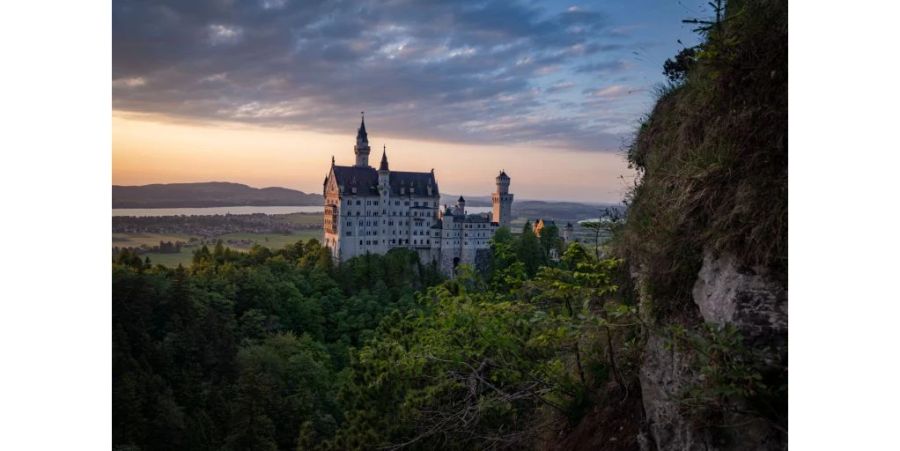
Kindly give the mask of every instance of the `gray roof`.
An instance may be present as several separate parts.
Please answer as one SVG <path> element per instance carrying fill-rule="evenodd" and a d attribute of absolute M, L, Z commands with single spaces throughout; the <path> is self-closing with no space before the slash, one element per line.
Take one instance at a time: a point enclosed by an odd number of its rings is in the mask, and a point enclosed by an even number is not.
<path fill-rule="evenodd" d="M 410 194 L 410 188 L 414 189 L 413 194 L 420 196 L 428 196 L 427 186 L 432 186 L 432 193 L 430 197 L 439 197 L 439 190 L 433 172 L 413 172 L 391 171 L 390 178 L 391 196 L 400 195 L 400 187 L 404 188 L 404 195 Z"/>
<path fill-rule="evenodd" d="M 335 165 L 333 169 L 339 186 L 343 187 L 342 193 L 352 193 L 352 188 L 356 186 L 356 195 L 378 195 L 378 173 L 373 167 L 339 166 Z M 391 196 L 399 196 L 412 194 L 418 196 L 428 196 L 428 186 L 432 186 L 432 193 L 430 197 L 439 197 L 439 190 L 433 172 L 414 172 L 390 171 L 390 180 Z M 403 194 L 400 193 L 403 187 Z"/>

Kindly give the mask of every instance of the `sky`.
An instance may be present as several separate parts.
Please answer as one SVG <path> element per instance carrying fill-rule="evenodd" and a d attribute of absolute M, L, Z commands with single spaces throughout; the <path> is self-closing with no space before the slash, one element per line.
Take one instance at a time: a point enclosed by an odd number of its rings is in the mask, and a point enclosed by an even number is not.
<path fill-rule="evenodd" d="M 426 171 L 434 168 L 443 192 L 475 196 L 490 194 L 497 171 L 504 168 L 512 178 L 511 190 L 518 198 L 596 202 L 620 202 L 634 178 L 623 155 L 640 121 L 653 108 L 653 90 L 663 82 L 662 62 L 699 39 L 681 19 L 709 16 L 705 1 L 674 0 L 538 1 L 399 0 L 361 1 L 268 0 L 165 1 L 114 0 L 112 7 L 112 115 L 113 183 L 125 185 L 229 180 L 258 187 L 281 186 L 319 193 L 333 154 L 338 164 L 352 165 L 356 131 L 363 110 L 372 151 L 369 163 L 376 164 L 385 145 L 392 169 Z"/>

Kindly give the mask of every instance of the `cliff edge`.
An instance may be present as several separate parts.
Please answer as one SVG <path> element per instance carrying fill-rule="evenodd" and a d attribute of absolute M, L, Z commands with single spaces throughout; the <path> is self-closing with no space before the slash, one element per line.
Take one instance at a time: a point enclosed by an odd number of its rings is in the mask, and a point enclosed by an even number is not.
<path fill-rule="evenodd" d="M 657 104 L 642 125 L 627 157 L 640 176 L 629 196 L 626 226 L 615 244 L 615 252 L 626 259 L 634 277 L 647 332 L 640 378 L 645 424 L 639 440 L 643 449 L 682 450 L 787 449 L 787 118 L 787 1 L 774 0 L 733 0 L 723 4 L 718 19 L 698 24 L 706 39 L 699 47 L 685 51 L 675 68 L 672 84 L 660 90 Z"/>

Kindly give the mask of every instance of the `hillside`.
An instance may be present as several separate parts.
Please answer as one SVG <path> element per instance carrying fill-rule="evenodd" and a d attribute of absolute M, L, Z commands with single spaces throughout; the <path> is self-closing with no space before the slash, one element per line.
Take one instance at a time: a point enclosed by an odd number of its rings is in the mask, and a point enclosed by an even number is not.
<path fill-rule="evenodd" d="M 630 267 L 647 333 L 640 370 L 640 383 L 646 422 L 642 439 L 650 449 L 787 449 L 787 224 L 788 148 L 787 2 L 776 0 L 730 0 L 720 20 L 701 25 L 705 43 L 681 53 L 667 68 L 675 68 L 673 82 L 658 91 L 658 100 L 651 114 L 643 122 L 627 157 L 641 178 L 630 194 L 627 220 L 614 248 Z"/>
<path fill-rule="evenodd" d="M 323 205 L 322 197 L 318 194 L 308 194 L 300 191 L 279 187 L 255 188 L 242 184 L 225 182 L 155 184 L 139 186 L 126 186 L 112 185 L 112 208 L 186 208 L 228 206 L 304 206 Z"/>

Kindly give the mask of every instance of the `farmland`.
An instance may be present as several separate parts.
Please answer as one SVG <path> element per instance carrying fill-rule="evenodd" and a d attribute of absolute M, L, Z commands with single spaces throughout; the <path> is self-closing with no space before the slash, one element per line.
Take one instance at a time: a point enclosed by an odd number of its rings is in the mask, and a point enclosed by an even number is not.
<path fill-rule="evenodd" d="M 127 248 L 138 252 L 141 257 L 149 258 L 152 263 L 171 267 L 190 264 L 194 251 L 205 245 L 212 247 L 220 240 L 226 247 L 239 251 L 246 251 L 256 245 L 277 249 L 300 240 L 321 239 L 321 214 L 297 214 L 279 215 L 232 215 L 202 216 L 169 216 L 142 218 L 136 217 L 114 217 L 111 247 L 114 253 L 118 250 Z"/>

